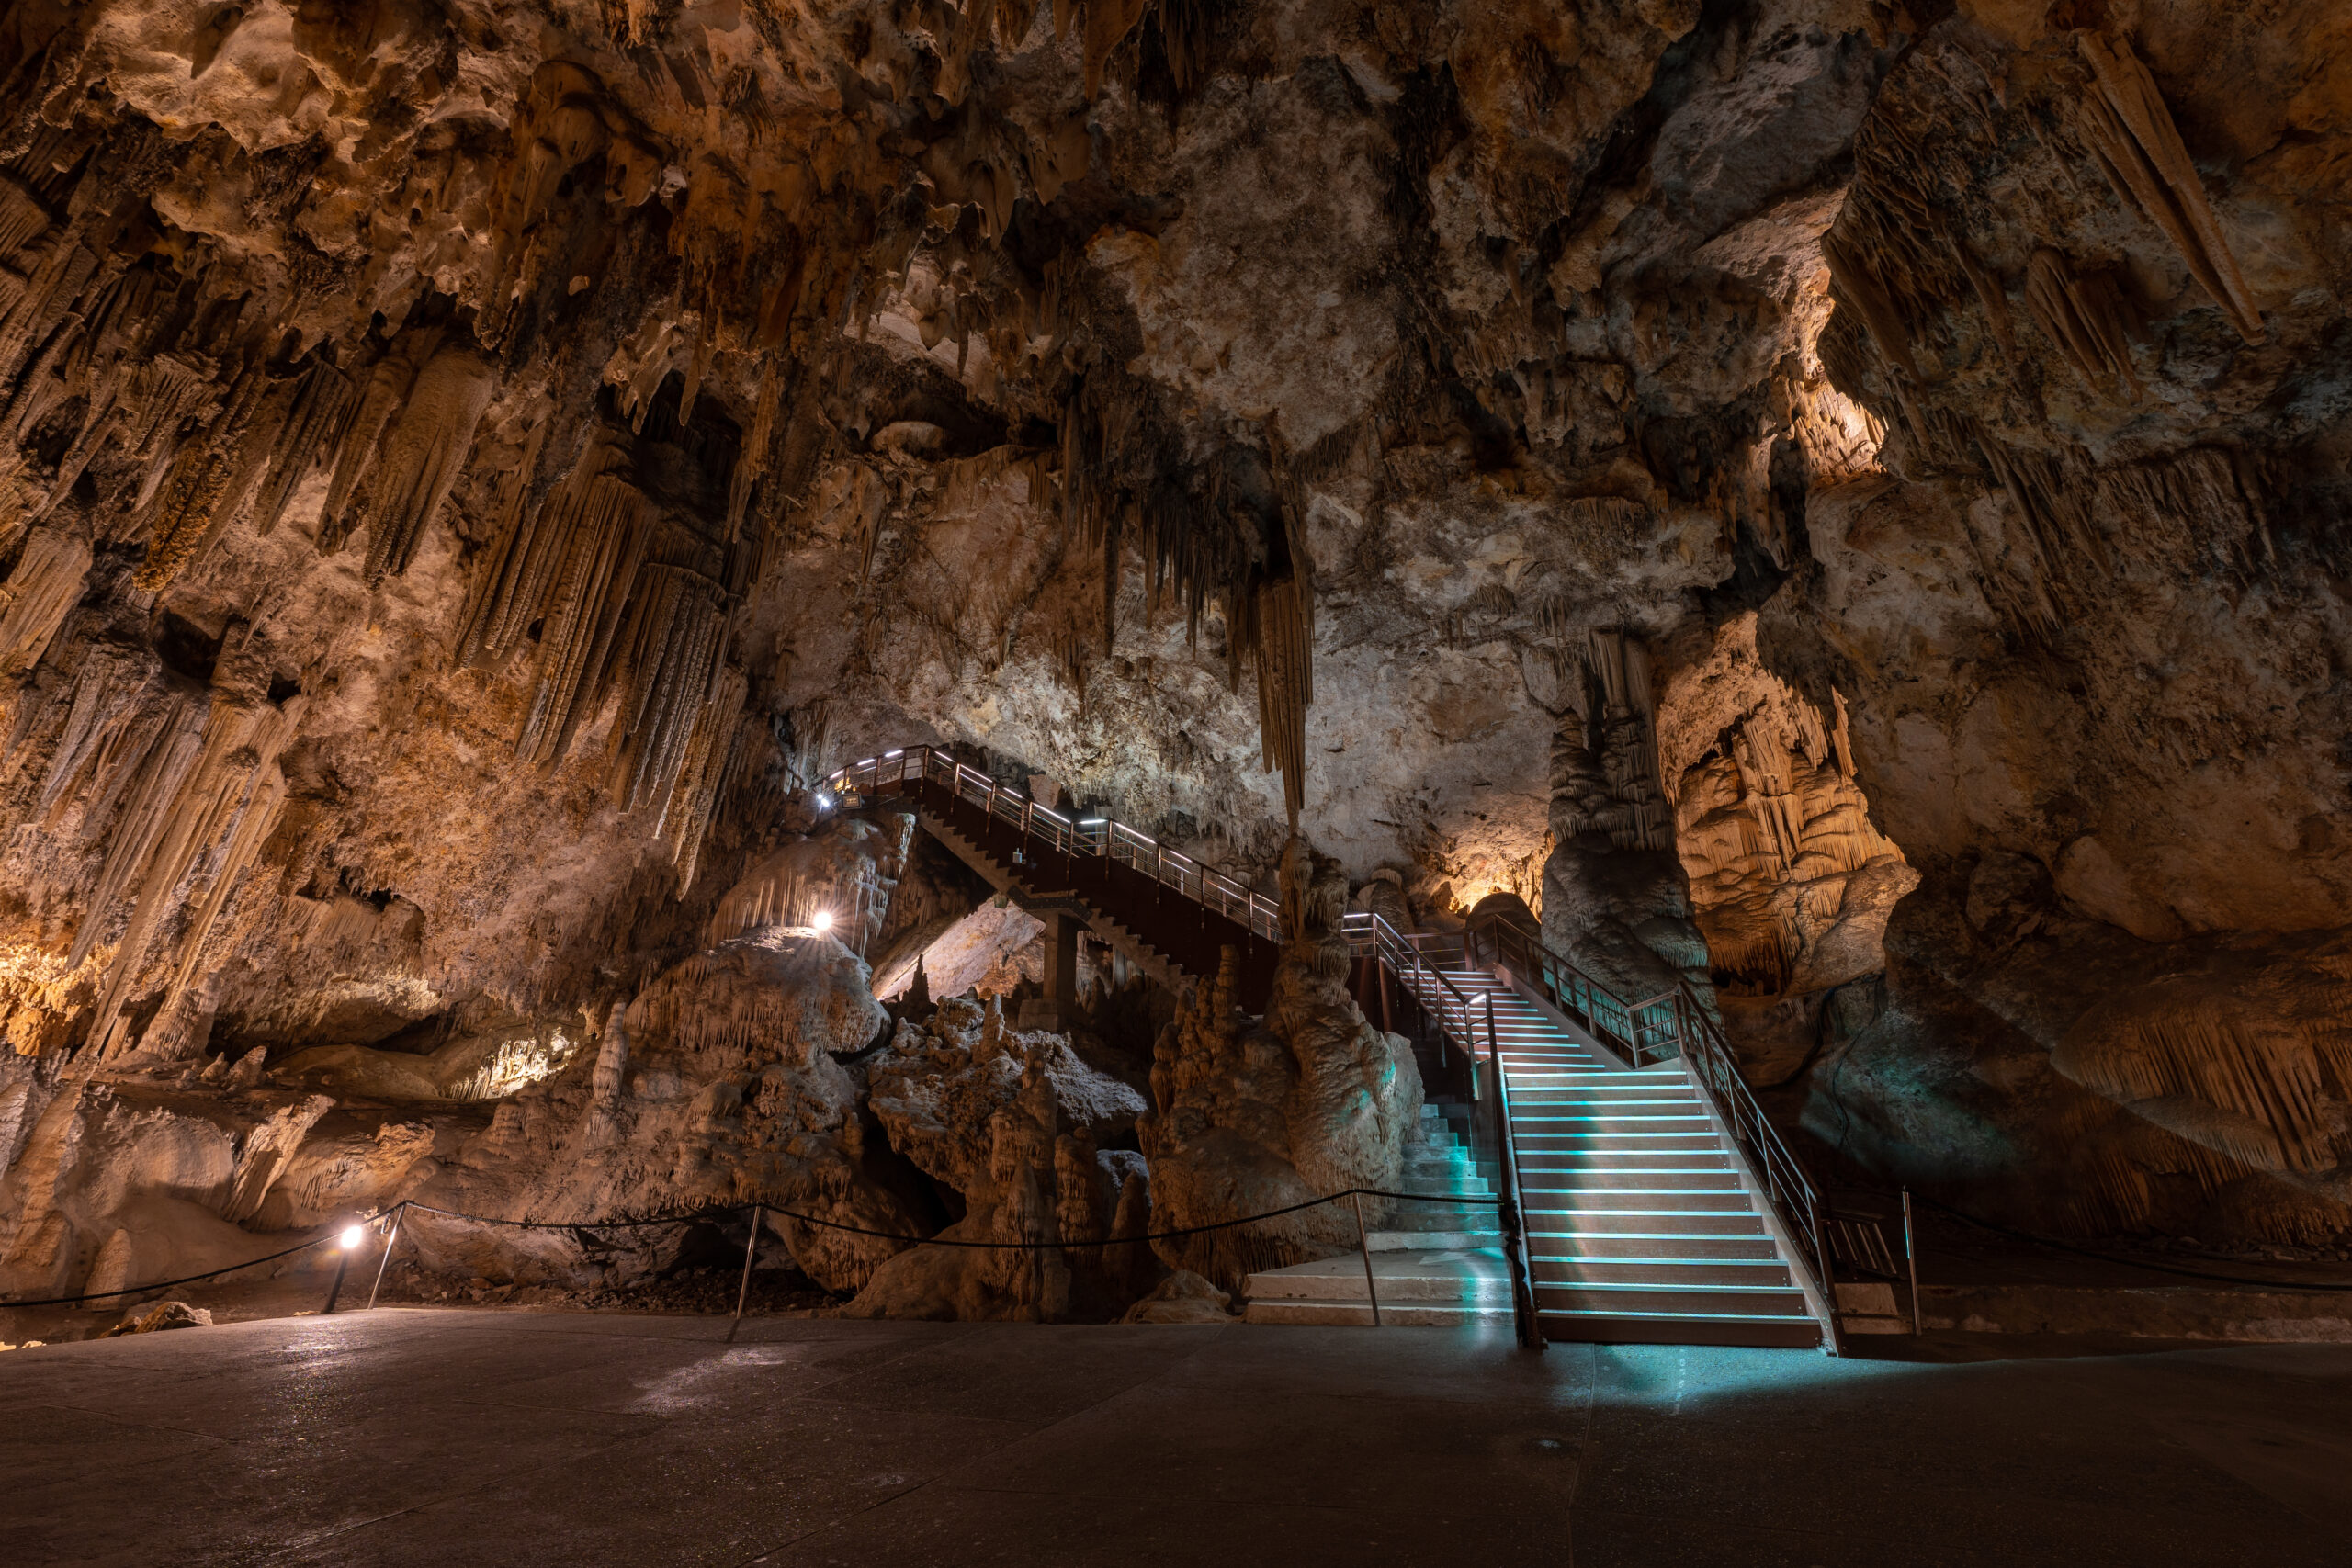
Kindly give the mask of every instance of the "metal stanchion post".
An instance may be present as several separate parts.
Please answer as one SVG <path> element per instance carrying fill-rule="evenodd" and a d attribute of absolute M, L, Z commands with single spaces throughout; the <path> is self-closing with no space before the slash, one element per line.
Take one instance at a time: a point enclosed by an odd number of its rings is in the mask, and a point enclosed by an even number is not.
<path fill-rule="evenodd" d="M 379 1269 L 372 1286 L 366 1310 L 374 1310 L 388 1267 L 390 1258 L 400 1236 L 407 1205 L 404 1200 L 394 1211 L 392 1226 L 388 1235 Z"/>
<path fill-rule="evenodd" d="M 748 1288 L 755 1257 L 757 1244 L 763 1224 L 763 1206 L 755 1203 L 752 1212 L 752 1222 L 739 1291 L 739 1297 L 732 1322 L 726 1337 L 726 1342 L 731 1343 L 740 1326 L 748 1297 Z"/>
<path fill-rule="evenodd" d="M 1351 1194 L 1362 1258 L 1366 1280 L 1374 1326 L 1383 1326 L 1373 1267 L 1369 1256 L 1368 1240 L 1362 1212 L 1361 1192 Z"/>
<path fill-rule="evenodd" d="M 361 1226 L 354 1224 L 345 1228 L 339 1238 L 337 1265 L 328 1294 L 320 1315 L 332 1314 L 334 1311 L 351 1256 L 365 1236 Z"/>
<path fill-rule="evenodd" d="M 1909 1274 L 1911 1303 L 1915 1337 L 1923 1333 L 1914 1231 L 1911 1196 L 1906 1187 L 1902 1190 L 1902 1197 L 1906 1260 Z"/>

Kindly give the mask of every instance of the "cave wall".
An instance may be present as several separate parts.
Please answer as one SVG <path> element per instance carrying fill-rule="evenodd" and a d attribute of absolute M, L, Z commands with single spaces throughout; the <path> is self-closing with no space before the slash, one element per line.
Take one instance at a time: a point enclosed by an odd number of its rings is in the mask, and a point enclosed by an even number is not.
<path fill-rule="evenodd" d="M 1857 143 L 1855 186 L 1830 240 L 1853 290 L 1822 341 L 1825 358 L 1886 417 L 1885 472 L 1811 494 L 1807 555 L 1758 615 L 1763 660 L 1819 701 L 1838 694 L 1871 815 L 1923 878 L 1887 925 L 1887 1012 L 1818 1066 L 1805 1124 L 1876 1170 L 2003 1200 L 2014 1213 L 2068 1229 L 2301 1239 L 2343 1228 L 2352 1065 L 2343 1047 L 2340 933 L 2346 922 L 2344 537 L 2344 53 L 2343 20 L 2316 6 L 2253 17 L 2154 3 L 2099 15 L 1962 9 L 1893 73 Z"/>
<path fill-rule="evenodd" d="M 1647 650 L 1657 821 L 1639 918 L 1681 922 L 1645 951 L 1753 1014 L 1758 1074 L 1813 1094 L 1805 1125 L 1871 1173 L 1942 1183 L 2052 1224 L 2172 1227 L 2223 1192 L 2247 1228 L 2339 1226 L 2347 1077 L 2329 976 L 2352 878 L 2344 833 L 2346 25 L 2320 0 L 2244 12 L 2198 0 L 1652 0 L 1563 6 L 718 4 L 22 2 L 0 20 L 0 1029 L 28 1060 L 183 1062 L 221 1048 L 442 1050 L 452 1039 L 595 1037 L 613 1006 L 707 942 L 719 894 L 790 847 L 794 789 L 887 746 L 944 740 L 1268 883 L 1293 821 L 1359 882 L 1383 872 L 1436 913 L 1508 890 L 1576 941 L 1556 749 L 1587 712 L 1594 647 Z M 2132 1022 L 2198 987 L 2193 1029 Z"/>

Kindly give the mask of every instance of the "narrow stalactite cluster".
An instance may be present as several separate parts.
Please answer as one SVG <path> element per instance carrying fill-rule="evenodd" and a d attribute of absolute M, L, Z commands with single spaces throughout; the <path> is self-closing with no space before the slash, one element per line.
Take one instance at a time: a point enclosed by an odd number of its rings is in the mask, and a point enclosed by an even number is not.
<path fill-rule="evenodd" d="M 1554 830 L 1562 837 L 1599 834 L 1621 850 L 1659 851 L 1672 847 L 1672 810 L 1659 780 L 1648 651 L 1639 640 L 1618 631 L 1596 630 L 1589 633 L 1573 692 L 1577 705 L 1562 721 L 1553 750 Z"/>

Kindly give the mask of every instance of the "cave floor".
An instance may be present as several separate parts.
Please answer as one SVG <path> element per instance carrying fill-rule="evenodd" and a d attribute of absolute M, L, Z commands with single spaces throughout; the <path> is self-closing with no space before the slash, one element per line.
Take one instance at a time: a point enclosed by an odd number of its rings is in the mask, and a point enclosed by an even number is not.
<path fill-rule="evenodd" d="M 1931 1337 L 1843 1361 L 1804 1351 L 1559 1345 L 1539 1359 L 1480 1330 L 974 1325 L 751 1318 L 732 1347 L 713 1318 L 413 1309 L 232 1324 L 0 1355 L 0 1561 L 14 1564 L 414 1563 L 684 1564 L 1305 1563 L 1625 1565 L 2343 1564 L 2341 1520 L 2352 1512 L 2352 1346 L 2269 1346 L 2106 1353 L 2097 1347 Z"/>

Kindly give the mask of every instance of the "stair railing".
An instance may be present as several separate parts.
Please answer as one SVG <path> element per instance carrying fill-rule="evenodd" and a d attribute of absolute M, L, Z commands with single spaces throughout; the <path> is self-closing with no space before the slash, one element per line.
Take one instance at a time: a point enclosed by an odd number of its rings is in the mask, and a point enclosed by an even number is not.
<path fill-rule="evenodd" d="M 1761 1111 L 1712 1014 L 1685 984 L 1633 1004 L 1516 924 L 1497 915 L 1453 933 L 1401 933 L 1378 915 L 1358 912 L 1342 919 L 1353 952 L 1374 953 L 1437 1019 L 1442 1040 L 1449 1035 L 1475 1063 L 1481 1054 L 1473 1004 L 1445 976 L 1440 962 L 1450 958 L 1464 971 L 1504 967 L 1565 1014 L 1619 1048 L 1636 1069 L 1680 1056 L 1736 1143 L 1784 1228 L 1804 1242 L 1793 1259 L 1826 1302 L 1834 1291 L 1824 1206 L 1818 1189 Z M 837 795 L 879 795 L 887 784 L 931 784 L 1058 852 L 1120 863 L 1270 941 L 1282 941 L 1279 903 L 1114 819 L 1065 817 L 934 747 L 919 745 L 838 769 L 825 783 Z M 1490 995 L 1485 999 L 1487 1072 L 1496 1088 L 1501 1157 L 1508 1176 L 1504 1225 L 1522 1341 L 1535 1332 L 1532 1292 L 1521 1247 L 1516 1161 Z"/>
<path fill-rule="evenodd" d="M 1796 1260 L 1811 1277 L 1817 1294 L 1829 1309 L 1826 1328 L 1833 1350 L 1838 1348 L 1836 1319 L 1834 1273 L 1826 1208 L 1819 1190 L 1764 1113 L 1741 1072 L 1727 1040 L 1712 1013 L 1684 982 L 1671 995 L 1675 1032 L 1691 1077 L 1713 1102 L 1717 1114 L 1737 1144 L 1748 1168 L 1798 1247 Z"/>
<path fill-rule="evenodd" d="M 1341 924 L 1354 956 L 1374 955 L 1437 1023 L 1442 1058 L 1449 1034 L 1473 1065 L 1473 1096 L 1491 1105 L 1499 1179 L 1498 1221 L 1513 1295 L 1515 1330 L 1521 1345 L 1539 1351 L 1544 1348 L 1525 1245 L 1524 1211 L 1516 1145 L 1491 992 L 1473 1002 L 1431 959 L 1430 948 L 1459 957 L 1458 947 L 1449 949 L 1445 937 L 1402 934 L 1374 912 L 1344 915 Z M 1485 1043 L 1483 1080 L 1474 1070 L 1480 1058 L 1481 1012 Z"/>
<path fill-rule="evenodd" d="M 1541 1352 L 1547 1348 L 1538 1314 L 1523 1234 L 1524 1207 L 1507 1083 L 1494 1016 L 1494 995 L 1490 992 L 1483 998 L 1495 1119 L 1501 1168 L 1499 1221 L 1513 1293 L 1514 1319 L 1520 1343 L 1525 1348 Z"/>
<path fill-rule="evenodd" d="M 1465 966 L 1481 968 L 1506 967 L 1563 1013 L 1579 1022 L 1638 1069 L 1672 1057 L 1677 1054 L 1678 1032 L 1670 991 L 1630 1005 L 1569 959 L 1554 953 L 1520 926 L 1500 916 L 1491 916 L 1464 932 Z"/>
<path fill-rule="evenodd" d="M 1054 810 L 935 747 L 919 746 L 867 759 L 836 771 L 825 780 L 825 787 L 836 795 L 873 795 L 910 781 L 942 787 L 955 799 L 1064 855 L 1097 858 L 1125 865 L 1266 940 L 1280 942 L 1282 931 L 1278 902 L 1118 821 L 1105 818 L 1073 818 Z"/>
<path fill-rule="evenodd" d="M 1834 1303 L 1834 1278 L 1825 1204 L 1819 1189 L 1763 1112 L 1713 1013 L 1685 982 L 1643 1001 L 1627 1004 L 1607 987 L 1503 917 L 1491 916 L 1464 933 L 1466 964 L 1477 967 L 1503 966 L 1566 1014 L 1620 1047 L 1635 1069 L 1679 1057 L 1734 1141 L 1763 1195 L 1794 1244 L 1792 1261 L 1808 1275 L 1820 1301 Z M 1835 1348 L 1837 1332 L 1833 1309 L 1826 1327 Z"/>

